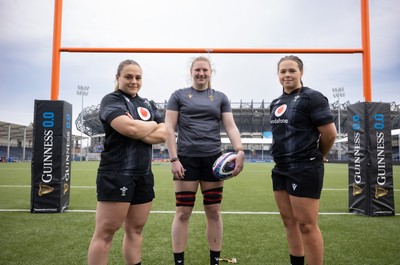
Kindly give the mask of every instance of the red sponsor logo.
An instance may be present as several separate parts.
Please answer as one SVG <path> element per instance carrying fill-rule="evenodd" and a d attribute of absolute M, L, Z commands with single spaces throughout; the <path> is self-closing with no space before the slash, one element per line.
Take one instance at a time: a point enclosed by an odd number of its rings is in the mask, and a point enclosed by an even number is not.
<path fill-rule="evenodd" d="M 287 106 L 288 105 L 284 104 L 282 105 L 275 110 L 275 116 L 278 117 L 282 116 L 285 112 L 287 108 Z"/>
<path fill-rule="evenodd" d="M 143 120 L 149 120 L 151 116 L 149 110 L 145 108 L 142 107 L 138 107 L 137 110 L 138 113 L 140 118 Z"/>

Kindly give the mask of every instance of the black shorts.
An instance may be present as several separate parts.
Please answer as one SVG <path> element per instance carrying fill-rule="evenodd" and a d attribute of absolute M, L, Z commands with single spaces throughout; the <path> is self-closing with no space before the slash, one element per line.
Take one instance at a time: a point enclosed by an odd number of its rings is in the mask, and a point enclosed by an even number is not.
<path fill-rule="evenodd" d="M 301 163 L 293 163 L 282 165 L 276 165 L 272 170 L 272 176 L 273 190 L 276 191 L 281 190 L 285 190 L 291 195 L 298 197 L 306 197 L 319 199 L 321 194 L 323 183 L 324 169 L 324 165 L 322 160 L 315 160 L 313 161 L 308 161 Z"/>
<path fill-rule="evenodd" d="M 133 205 L 134 204 L 141 204 L 145 203 L 150 202 L 154 199 L 155 195 L 154 188 L 154 175 L 151 173 L 147 175 L 138 176 L 121 172 L 98 172 L 96 181 L 97 187 L 97 197 L 98 201 L 128 202 Z"/>
<path fill-rule="evenodd" d="M 204 157 L 195 157 L 179 156 L 180 161 L 185 170 L 185 177 L 181 181 L 197 181 L 216 182 L 221 181 L 214 176 L 212 172 L 212 167 L 215 161 L 222 153 L 217 154 L 212 156 Z"/>

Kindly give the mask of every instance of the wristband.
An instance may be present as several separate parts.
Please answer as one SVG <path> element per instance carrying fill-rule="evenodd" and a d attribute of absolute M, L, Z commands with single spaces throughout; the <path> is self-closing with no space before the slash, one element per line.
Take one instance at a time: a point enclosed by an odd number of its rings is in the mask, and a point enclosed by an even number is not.
<path fill-rule="evenodd" d="M 173 157 L 175 158 L 170 159 L 171 164 L 172 163 L 176 161 L 179 161 L 179 158 L 177 157 Z"/>

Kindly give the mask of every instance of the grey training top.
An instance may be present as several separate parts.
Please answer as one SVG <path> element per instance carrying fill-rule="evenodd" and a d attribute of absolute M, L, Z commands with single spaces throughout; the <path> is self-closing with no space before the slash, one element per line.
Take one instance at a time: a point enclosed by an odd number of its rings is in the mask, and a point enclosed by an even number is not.
<path fill-rule="evenodd" d="M 175 90 L 167 103 L 167 110 L 175 111 L 179 111 L 177 126 L 178 137 L 177 142 L 177 153 L 182 156 L 197 157 L 202 157 L 211 156 L 217 154 L 221 151 L 221 139 L 220 134 L 222 113 L 227 112 L 232 112 L 231 106 L 227 96 L 223 93 L 210 88 L 203 91 L 196 90 L 192 87 Z"/>

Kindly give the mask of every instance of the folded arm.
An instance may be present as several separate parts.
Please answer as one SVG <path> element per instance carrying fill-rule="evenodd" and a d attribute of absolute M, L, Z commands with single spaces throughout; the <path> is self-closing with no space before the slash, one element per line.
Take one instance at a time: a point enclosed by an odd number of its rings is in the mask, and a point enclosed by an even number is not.
<path fill-rule="evenodd" d="M 111 127 L 121 134 L 130 138 L 135 139 L 142 139 L 148 136 L 155 131 L 159 127 L 155 121 L 149 121 L 135 120 L 129 115 L 121 115 L 112 120 Z"/>
<path fill-rule="evenodd" d="M 167 137 L 166 136 L 166 128 L 165 123 L 161 123 L 157 124 L 157 129 L 148 135 L 140 139 L 144 142 L 150 144 L 156 144 L 165 142 Z"/>

